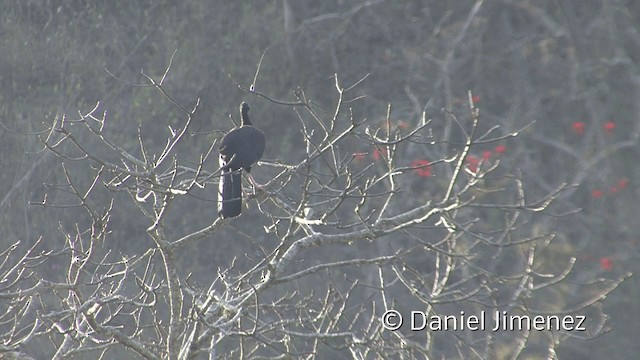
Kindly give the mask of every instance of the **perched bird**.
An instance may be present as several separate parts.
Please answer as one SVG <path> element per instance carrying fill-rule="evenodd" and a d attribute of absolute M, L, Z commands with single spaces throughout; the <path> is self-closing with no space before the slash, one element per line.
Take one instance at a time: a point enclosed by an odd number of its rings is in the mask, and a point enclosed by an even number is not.
<path fill-rule="evenodd" d="M 240 216 L 242 208 L 242 170 L 246 171 L 249 179 L 254 188 L 259 186 L 253 178 L 250 172 L 253 165 L 262 157 L 265 147 L 265 136 L 263 132 L 252 125 L 249 116 L 249 105 L 243 102 L 240 107 L 241 117 L 241 125 L 228 132 L 222 139 L 219 147 L 220 157 L 219 162 L 222 174 L 219 185 L 219 191 L 218 210 L 220 218 L 227 218 Z"/>

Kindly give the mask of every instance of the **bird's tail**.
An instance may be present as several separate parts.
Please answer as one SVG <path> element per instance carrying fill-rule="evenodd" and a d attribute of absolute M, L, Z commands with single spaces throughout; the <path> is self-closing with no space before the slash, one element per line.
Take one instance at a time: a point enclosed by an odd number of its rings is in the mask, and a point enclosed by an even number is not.
<path fill-rule="evenodd" d="M 221 218 L 227 218 L 239 216 L 242 209 L 242 196 L 241 171 L 239 170 L 224 169 L 222 172 L 222 176 L 220 180 L 219 189 L 218 211 Z"/>

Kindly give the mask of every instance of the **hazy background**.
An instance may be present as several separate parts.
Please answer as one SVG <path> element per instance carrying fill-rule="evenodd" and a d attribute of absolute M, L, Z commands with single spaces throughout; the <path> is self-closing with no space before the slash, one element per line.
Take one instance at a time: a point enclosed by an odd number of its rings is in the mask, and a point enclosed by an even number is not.
<path fill-rule="evenodd" d="M 561 182 L 580 184 L 561 200 L 583 211 L 571 217 L 552 218 L 540 226 L 560 232 L 565 252 L 578 258 L 578 269 L 588 277 L 613 277 L 637 271 L 640 245 L 637 189 L 640 82 L 640 3 L 636 1 L 484 1 L 473 17 L 475 1 L 170 1 L 33 1 L 4 1 L 0 15 L 0 117 L 0 249 L 20 239 L 26 247 L 41 235 L 55 233 L 59 221 L 73 223 L 75 211 L 48 210 L 27 203 L 43 199 L 47 183 L 56 183 L 61 173 L 56 157 L 41 150 L 34 133 L 43 130 L 42 124 L 60 115 L 89 110 L 99 101 L 108 114 L 110 136 L 136 146 L 133 134 L 140 125 L 147 135 L 157 132 L 158 147 L 163 145 L 167 128 L 154 126 L 154 121 L 181 117 L 167 100 L 148 90 L 130 85 L 145 83 L 140 70 L 158 78 L 177 49 L 165 87 L 184 105 L 202 101 L 193 129 L 204 131 L 229 129 L 228 113 L 236 114 L 240 101 L 251 101 L 254 122 L 267 133 L 267 159 L 298 159 L 301 143 L 297 123 L 289 110 L 248 95 L 237 88 L 229 75 L 246 86 L 252 82 L 261 54 L 266 51 L 256 88 L 277 98 L 288 98 L 299 87 L 320 104 L 330 105 L 336 95 L 330 90 L 335 72 L 346 85 L 370 74 L 358 90 L 369 98 L 359 113 L 374 121 L 383 120 L 390 102 L 393 116 L 415 126 L 423 109 L 437 122 L 444 107 L 464 114 L 468 90 L 472 91 L 485 124 L 514 131 L 535 120 L 535 124 L 505 148 L 503 165 L 521 173 L 530 182 L 532 195 L 545 193 Z M 559 353 L 590 355 L 594 358 L 626 358 L 640 352 L 634 320 L 640 318 L 638 279 L 632 277 L 611 295 L 604 304 L 613 330 L 591 342 L 568 341 Z M 240 243 L 230 235 L 182 256 L 192 269 L 224 267 Z M 112 245 L 132 250 L 152 246 L 144 230 L 149 225 L 123 211 L 115 215 Z M 215 216 L 215 204 L 202 199 L 195 205 L 185 201 L 183 222 L 206 224 Z M 268 180 L 257 171 L 258 182 Z"/>

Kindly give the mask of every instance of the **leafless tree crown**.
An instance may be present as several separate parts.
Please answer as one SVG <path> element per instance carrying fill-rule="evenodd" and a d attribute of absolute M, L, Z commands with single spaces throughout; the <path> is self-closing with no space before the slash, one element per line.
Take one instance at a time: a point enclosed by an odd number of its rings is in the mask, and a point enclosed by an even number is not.
<path fill-rule="evenodd" d="M 367 77 L 345 85 L 337 74 L 333 78 L 334 104 L 318 104 L 299 88 L 286 100 L 278 100 L 249 86 L 238 84 L 256 104 L 289 108 L 290 126 L 299 128 L 300 146 L 294 149 L 296 161 L 264 160 L 254 169 L 257 176 L 268 180 L 265 190 L 249 197 L 247 211 L 238 219 L 222 220 L 215 217 L 216 143 L 223 131 L 195 131 L 194 126 L 200 99 L 187 106 L 174 98 L 166 86 L 170 65 L 161 77 L 146 75 L 148 91 L 156 91 L 183 115 L 181 120 L 159 118 L 153 132 L 165 131 L 165 141 L 157 144 L 141 126 L 136 134 L 118 134 L 119 119 L 112 119 L 99 103 L 92 109 L 58 117 L 38 135 L 44 150 L 58 156 L 65 182 L 47 184 L 49 192 L 37 205 L 78 213 L 75 224 L 64 223 L 22 254 L 15 254 L 16 245 L 0 253 L 1 351 L 17 351 L 32 342 L 47 343 L 55 360 L 81 356 L 102 357 L 127 356 L 151 359 L 242 358 L 437 358 L 453 356 L 469 359 L 514 358 L 530 349 L 543 349 L 553 359 L 557 345 L 569 337 L 592 338 L 608 330 L 599 302 L 624 279 L 590 281 L 572 273 L 576 258 L 564 255 L 559 235 L 545 231 L 545 218 L 569 216 L 574 211 L 553 204 L 569 186 L 562 183 L 546 194 L 531 196 L 519 173 L 504 171 L 499 155 L 482 156 L 481 148 L 516 142 L 520 133 L 530 128 L 504 128 L 484 120 L 471 92 L 462 106 L 445 111 L 429 109 L 405 118 L 394 118 L 392 105 L 376 119 L 365 119 L 354 109 L 368 100 L 358 87 Z M 433 316 L 502 312 L 518 315 L 586 315 L 586 331 L 411 331 L 406 325 L 392 332 L 384 327 L 381 319 L 388 309 L 407 315 L 414 310 Z M 192 274 L 183 249 L 197 249 L 205 243 L 214 243 L 232 259 L 227 266 L 212 264 L 212 273 Z M 145 251 L 127 252 L 116 245 L 127 232 L 112 218 L 122 212 L 140 218 L 151 241 Z M 196 225 L 174 205 L 185 200 L 212 212 L 209 224 Z M 118 137 L 136 137 L 138 147 L 128 149 Z M 220 237 L 229 232 L 238 246 L 229 249 Z M 39 251 L 42 242 L 61 244 L 55 250 Z M 259 111 L 254 125 L 261 127 Z"/>

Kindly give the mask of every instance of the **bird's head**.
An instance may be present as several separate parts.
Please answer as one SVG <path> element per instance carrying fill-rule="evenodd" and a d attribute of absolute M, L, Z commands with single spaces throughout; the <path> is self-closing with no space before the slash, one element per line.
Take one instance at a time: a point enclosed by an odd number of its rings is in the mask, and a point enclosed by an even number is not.
<path fill-rule="evenodd" d="M 241 124 L 242 126 L 247 125 L 252 125 L 248 114 L 249 110 L 249 106 L 247 103 L 243 102 L 242 102 L 240 107 L 241 113 Z"/>

